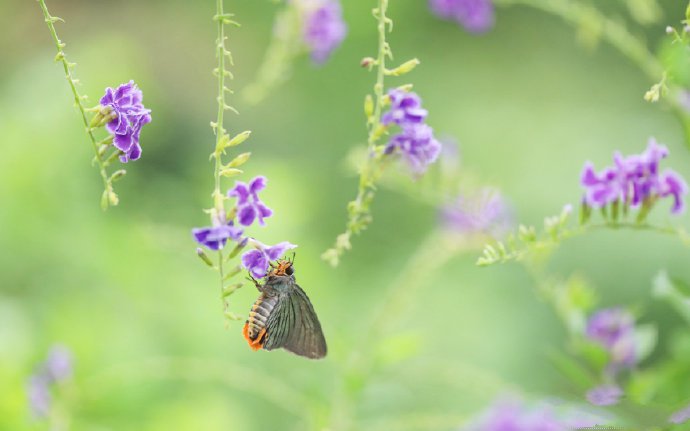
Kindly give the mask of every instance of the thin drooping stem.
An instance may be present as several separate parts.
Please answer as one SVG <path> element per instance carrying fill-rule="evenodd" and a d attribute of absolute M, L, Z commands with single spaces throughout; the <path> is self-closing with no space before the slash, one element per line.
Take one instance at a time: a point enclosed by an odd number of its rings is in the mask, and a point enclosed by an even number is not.
<path fill-rule="evenodd" d="M 632 35 L 621 22 L 615 21 L 608 18 L 592 6 L 568 0 L 552 0 L 548 1 L 536 0 L 495 0 L 498 5 L 522 5 L 529 6 L 560 17 L 574 26 L 594 22 L 600 30 L 601 37 L 636 64 L 650 79 L 656 82 L 661 79 L 664 71 L 663 67 L 654 55 L 640 39 Z"/>
<path fill-rule="evenodd" d="M 45 20 L 57 49 L 56 61 L 60 61 L 62 63 L 66 79 L 74 97 L 75 104 L 80 112 L 86 132 L 92 144 L 95 155 L 95 159 L 98 165 L 101 177 L 103 181 L 105 191 L 108 195 L 112 194 L 112 186 L 109 181 L 104 160 L 103 160 L 99 151 L 99 144 L 96 139 L 91 128 L 86 114 L 86 110 L 82 102 L 84 96 L 80 95 L 76 87 L 78 81 L 72 75 L 71 69 L 76 65 L 67 61 L 64 50 L 65 45 L 58 36 L 55 28 L 54 23 L 62 20 L 59 18 L 51 16 L 46 5 L 45 0 L 38 0 L 44 15 Z"/>
<path fill-rule="evenodd" d="M 389 0 L 378 0 L 378 7 L 372 10 L 377 21 L 378 43 L 377 57 L 374 63 L 376 67 L 376 82 L 374 86 L 374 104 L 373 111 L 368 119 L 368 153 L 360 172 L 357 194 L 354 200 L 350 201 L 348 205 L 348 219 L 345 231 L 337 237 L 336 244 L 322 255 L 322 258 L 328 261 L 335 266 L 338 262 L 341 255 L 350 248 L 350 237 L 365 229 L 371 222 L 369 206 L 374 197 L 376 180 L 384 169 L 383 162 L 383 155 L 381 149 L 375 144 L 384 132 L 380 122 L 384 103 L 384 79 L 387 71 L 385 64 L 386 57 L 392 56 L 389 44 L 386 41 L 386 25 L 392 26 L 392 22 L 386 15 Z"/>

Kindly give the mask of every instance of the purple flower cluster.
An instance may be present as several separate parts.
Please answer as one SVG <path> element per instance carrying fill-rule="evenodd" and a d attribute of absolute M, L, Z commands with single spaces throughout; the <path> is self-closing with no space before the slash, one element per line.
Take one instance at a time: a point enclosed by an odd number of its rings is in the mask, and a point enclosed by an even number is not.
<path fill-rule="evenodd" d="M 220 250 L 224 248 L 228 240 L 235 241 L 239 247 L 243 247 L 250 243 L 256 248 L 242 254 L 242 265 L 255 277 L 260 278 L 267 274 L 270 262 L 279 258 L 288 250 L 297 246 L 286 241 L 272 246 L 268 246 L 248 237 L 244 236 L 244 230 L 235 225 L 235 220 L 228 220 L 226 214 L 219 214 L 215 213 L 213 219 L 212 226 L 192 229 L 192 234 L 196 242 L 212 250 Z M 274 213 L 260 199 L 258 194 L 266 187 L 267 179 L 262 176 L 257 176 L 247 184 L 237 180 L 235 186 L 227 192 L 228 197 L 236 199 L 237 221 L 241 226 L 250 227 L 256 220 L 261 227 L 265 225 L 264 219 L 269 217 Z"/>
<path fill-rule="evenodd" d="M 441 208 L 440 215 L 442 224 L 447 230 L 464 234 L 481 233 L 486 233 L 496 237 L 500 236 L 508 230 L 513 224 L 512 213 L 509 207 L 499 192 L 489 188 L 483 188 L 473 195 L 467 196 L 459 196 L 456 201 Z"/>
<path fill-rule="evenodd" d="M 637 361 L 635 345 L 635 324 L 634 317 L 626 310 L 619 308 L 609 308 L 600 310 L 593 314 L 589 319 L 586 326 L 586 335 L 590 340 L 594 341 L 604 347 L 609 354 L 609 370 L 614 373 L 621 369 L 633 367 Z"/>
<path fill-rule="evenodd" d="M 482 33 L 491 29 L 494 24 L 494 7 L 491 0 L 429 0 L 429 7 L 434 14 L 441 18 L 455 21 L 469 32 L 474 33 Z"/>
<path fill-rule="evenodd" d="M 51 348 L 45 361 L 38 366 L 36 373 L 29 378 L 27 388 L 27 397 L 30 410 L 35 418 L 44 418 L 49 415 L 52 399 L 50 392 L 50 387 L 67 379 L 72 376 L 72 356 L 70 351 L 66 348 L 62 346 L 55 346 Z"/>
<path fill-rule="evenodd" d="M 467 427 L 462 428 L 462 431 L 563 431 L 591 426 L 602 422 L 601 418 L 587 412 L 572 408 L 565 409 L 561 406 L 557 407 L 546 403 L 539 403 L 532 406 L 528 406 L 518 400 L 512 399 L 503 399 L 498 401 Z"/>
<path fill-rule="evenodd" d="M 587 400 L 594 405 L 605 406 L 617 404 L 624 393 L 620 387 L 614 384 L 603 384 L 605 385 L 598 386 L 588 391 L 586 395 Z"/>
<path fill-rule="evenodd" d="M 421 100 L 417 94 L 399 89 L 392 89 L 387 93 L 390 100 L 390 109 L 382 115 L 381 123 L 386 126 L 397 125 L 401 128 L 401 133 L 392 136 L 385 149 L 385 154 L 391 154 L 397 151 L 403 155 L 412 172 L 418 175 L 423 174 L 431 163 L 435 162 L 441 151 L 441 144 L 434 137 L 432 128 L 424 123 L 428 112 L 421 107 Z"/>
<path fill-rule="evenodd" d="M 669 419 L 669 422 L 676 424 L 680 424 L 690 420 L 690 405 L 689 405 L 677 411 L 672 414 Z"/>
<path fill-rule="evenodd" d="M 344 21 L 342 15 L 342 9 L 338 0 L 319 0 L 318 4 L 313 8 L 307 10 L 304 17 L 303 36 L 303 40 L 308 47 L 313 61 L 318 64 L 322 64 L 329 58 L 331 54 L 343 41 L 347 33 L 347 26 Z"/>
<path fill-rule="evenodd" d="M 644 205 L 651 206 L 658 200 L 672 195 L 674 201 L 671 212 L 677 215 L 684 210 L 684 196 L 687 192 L 687 185 L 679 174 L 670 169 L 659 172 L 659 162 L 668 155 L 668 149 L 664 146 L 658 144 L 654 138 L 649 140 L 647 149 L 641 154 L 624 157 L 619 153 L 614 153 L 614 165 L 606 168 L 597 174 L 591 162 L 586 163 L 581 176 L 581 184 L 585 188 L 584 203 L 595 208 L 602 208 L 610 204 L 617 203 L 634 208 Z"/>
<path fill-rule="evenodd" d="M 142 150 L 139 141 L 141 129 L 144 125 L 151 122 L 150 110 L 146 109 L 142 103 L 143 94 L 132 80 L 127 83 L 121 85 L 115 90 L 108 86 L 104 95 L 100 100 L 100 106 L 111 108 L 111 114 L 115 117 L 106 124 L 106 128 L 113 137 L 113 145 L 123 153 L 120 157 L 121 162 L 125 163 L 131 160 L 136 160 L 140 158 Z"/>

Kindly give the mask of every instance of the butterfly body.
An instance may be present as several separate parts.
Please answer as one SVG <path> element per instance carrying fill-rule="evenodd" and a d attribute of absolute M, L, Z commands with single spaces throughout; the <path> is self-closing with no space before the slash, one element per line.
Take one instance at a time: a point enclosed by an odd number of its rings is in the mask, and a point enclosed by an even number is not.
<path fill-rule="evenodd" d="M 253 305 L 243 329 L 243 335 L 253 350 L 263 349 L 268 350 L 283 348 L 298 355 L 314 359 L 323 358 L 327 352 L 326 342 L 317 316 L 311 303 L 306 294 L 296 282 L 293 274 L 294 270 L 290 261 L 279 261 L 278 265 L 267 275 L 264 284 L 254 283 L 261 294 Z"/>

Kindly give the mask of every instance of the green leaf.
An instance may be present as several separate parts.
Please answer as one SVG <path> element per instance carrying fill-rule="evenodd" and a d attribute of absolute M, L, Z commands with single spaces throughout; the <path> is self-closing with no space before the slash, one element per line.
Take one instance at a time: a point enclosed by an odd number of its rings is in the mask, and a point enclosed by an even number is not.
<path fill-rule="evenodd" d="M 690 287 L 684 281 L 676 279 L 671 279 L 668 275 L 666 271 L 660 271 L 654 279 L 653 282 L 652 292 L 655 297 L 668 301 L 684 319 L 690 323 L 690 294 L 688 294 Z"/>
<path fill-rule="evenodd" d="M 597 382 L 594 376 L 584 367 L 574 359 L 567 355 L 557 350 L 549 351 L 549 357 L 558 371 L 564 374 L 573 384 L 583 389 L 588 389 L 595 385 Z"/>
<path fill-rule="evenodd" d="M 634 335 L 635 343 L 635 353 L 638 361 L 642 361 L 652 353 L 657 343 L 658 337 L 658 331 L 656 325 L 652 324 L 644 324 L 636 326 Z"/>

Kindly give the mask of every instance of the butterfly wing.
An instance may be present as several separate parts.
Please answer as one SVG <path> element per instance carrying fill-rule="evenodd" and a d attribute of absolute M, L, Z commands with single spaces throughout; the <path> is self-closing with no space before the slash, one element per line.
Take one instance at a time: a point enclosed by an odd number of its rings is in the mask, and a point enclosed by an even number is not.
<path fill-rule="evenodd" d="M 327 352 L 326 342 L 317 316 L 311 303 L 306 294 L 298 285 L 294 284 L 286 293 L 282 294 L 266 324 L 267 338 L 263 348 L 269 350 L 282 347 L 295 354 L 313 359 L 323 358 Z"/>

